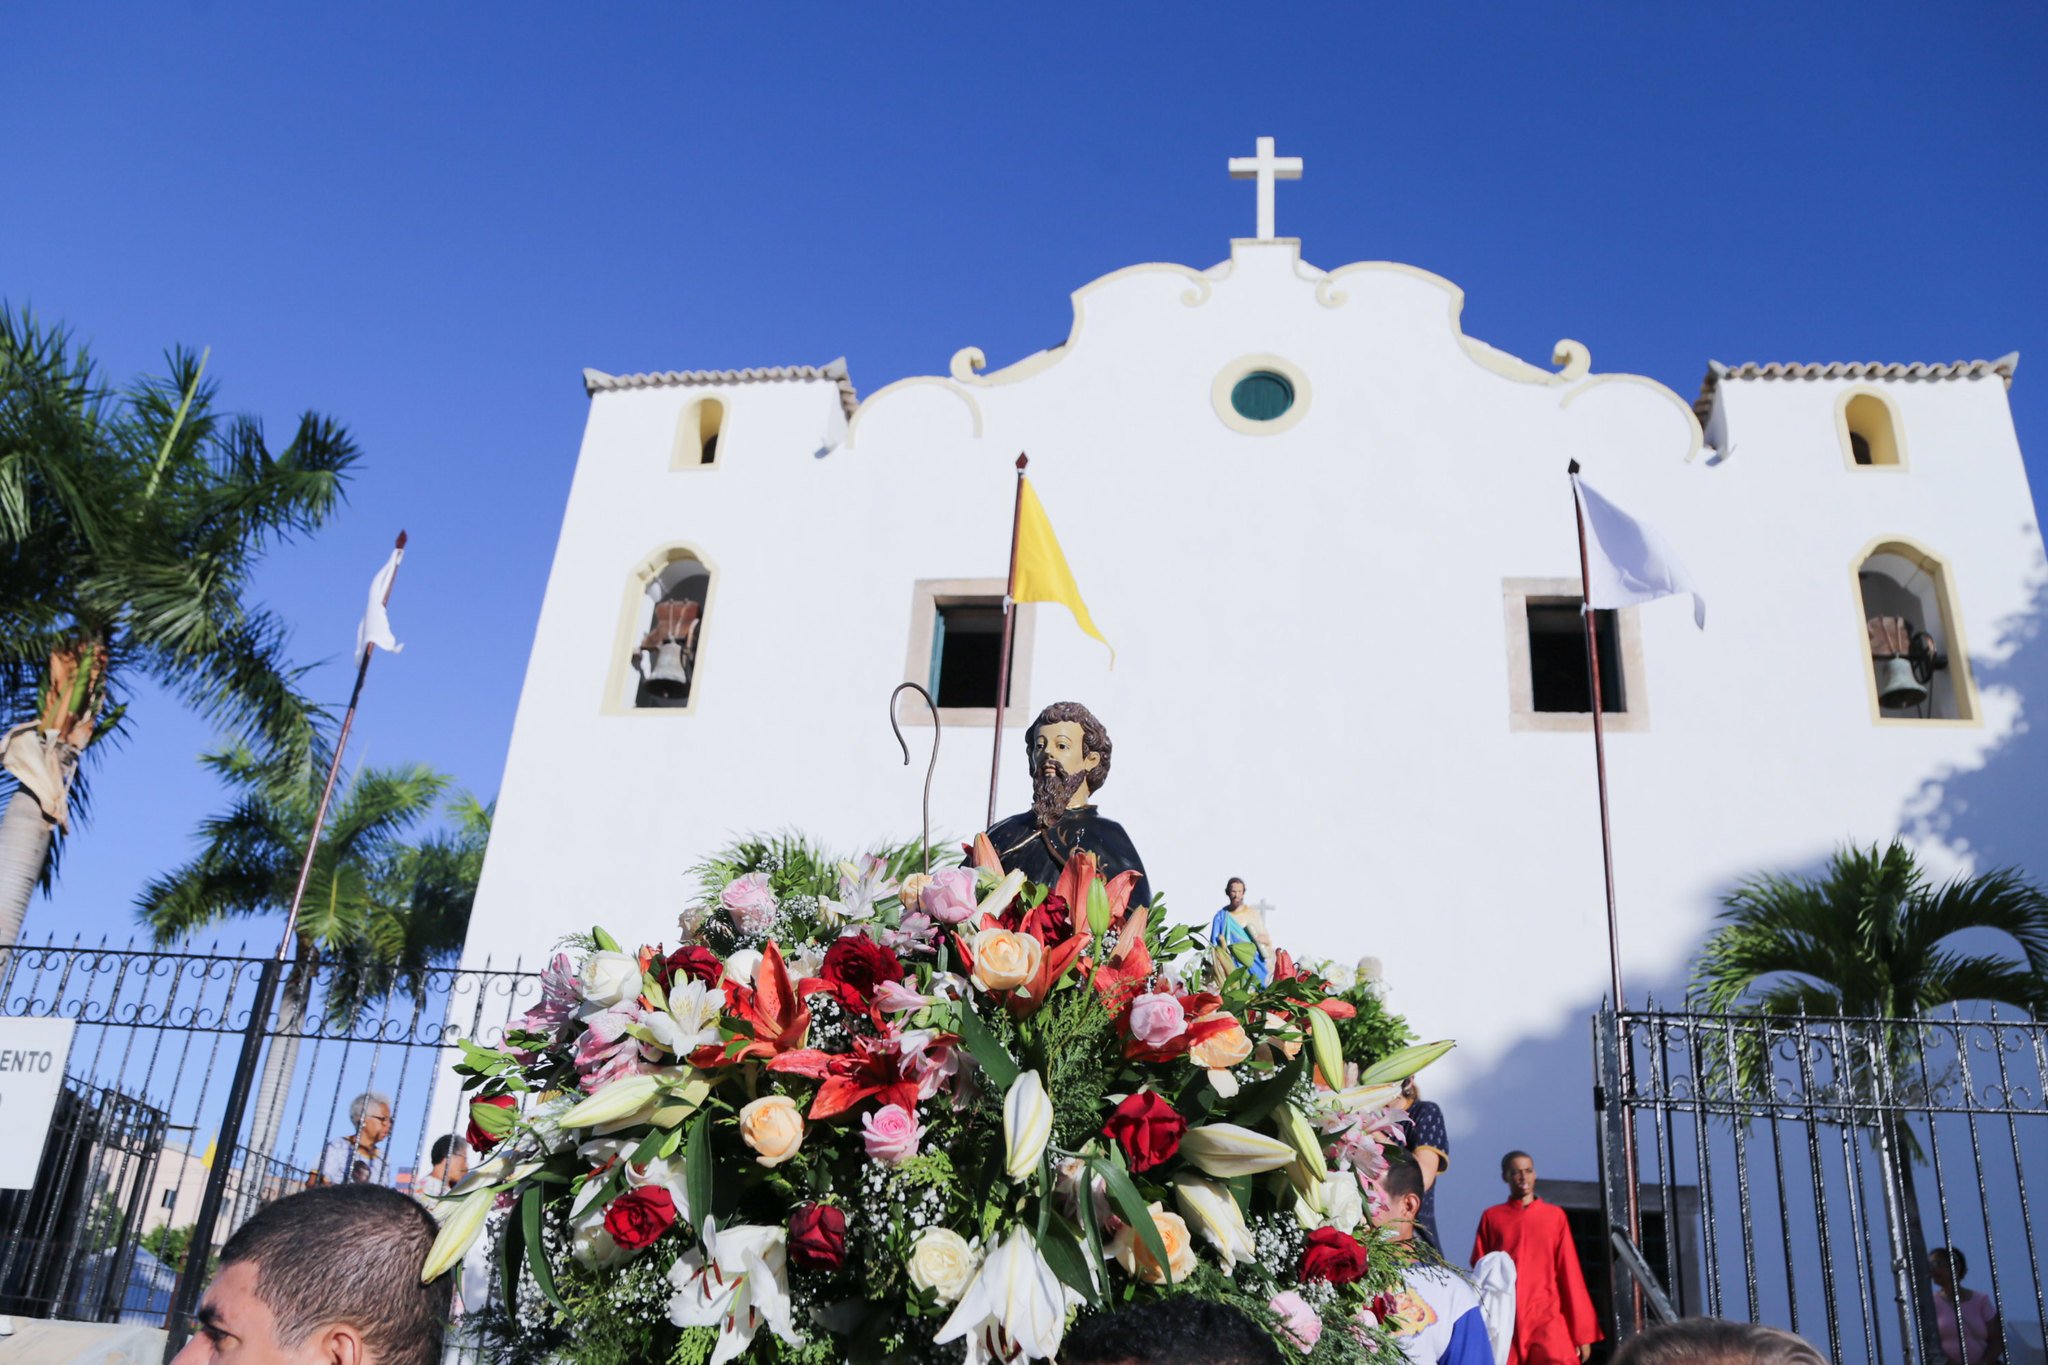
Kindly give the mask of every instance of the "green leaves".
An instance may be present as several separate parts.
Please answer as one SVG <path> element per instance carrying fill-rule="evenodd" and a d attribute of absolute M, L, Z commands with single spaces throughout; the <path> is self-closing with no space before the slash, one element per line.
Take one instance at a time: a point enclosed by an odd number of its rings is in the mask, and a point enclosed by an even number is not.
<path fill-rule="evenodd" d="M 685 1188 L 690 1218 L 700 1229 L 712 1206 L 714 1165 L 709 1134 L 710 1110 L 700 1111 L 690 1126 L 685 1162 Z"/>
<path fill-rule="evenodd" d="M 557 1310 L 567 1312 L 567 1307 L 558 1294 L 542 1243 L 541 1224 L 543 1188 L 537 1184 L 528 1184 L 520 1195 L 520 1223 L 528 1268 L 543 1296 Z"/>
<path fill-rule="evenodd" d="M 970 1004 L 958 1008 L 958 1032 L 964 1045 L 996 1089 L 1007 1092 L 1020 1073 L 1020 1068 L 990 1032 Z"/>

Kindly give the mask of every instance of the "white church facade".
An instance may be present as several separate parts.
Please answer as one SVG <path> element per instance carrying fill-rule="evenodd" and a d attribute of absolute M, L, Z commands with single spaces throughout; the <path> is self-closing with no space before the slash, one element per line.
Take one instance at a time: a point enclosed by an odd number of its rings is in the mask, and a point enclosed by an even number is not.
<path fill-rule="evenodd" d="M 1707 599 L 1706 629 L 1670 600 L 1601 617 L 1611 661 L 1608 751 L 1624 971 L 1631 991 L 1676 992 L 1730 882 L 1754 871 L 1810 869 L 1840 843 L 1913 835 L 1940 867 L 1966 865 L 1973 853 L 1943 794 L 1955 775 L 1988 771 L 2030 718 L 2023 688 L 2005 675 L 2043 591 L 2043 546 L 2006 398 L 2017 357 L 1960 364 L 1713 365 L 1697 401 L 1641 376 L 1595 371 L 1586 345 L 1564 340 L 1548 366 L 1512 356 L 1462 332 L 1459 287 L 1420 268 L 1376 261 L 1320 269 L 1272 228 L 1270 147 L 1257 234 L 1210 267 L 1138 264 L 1080 287 L 1065 343 L 995 368 L 966 346 L 944 375 L 907 379 L 858 400 L 846 366 L 586 376 L 589 417 L 524 684 L 464 965 L 538 963 L 564 934 L 601 922 L 623 939 L 673 940 L 691 863 L 737 833 L 794 827 L 841 848 L 916 835 L 929 727 L 914 696 L 899 708 L 914 760 L 903 767 L 886 716 L 891 689 L 910 680 L 938 692 L 944 725 L 932 803 L 934 837 L 971 838 L 985 816 L 993 715 L 988 705 L 1020 451 L 1116 662 L 1058 606 L 1020 607 L 999 815 L 1026 807 L 1022 728 L 1049 701 L 1085 701 L 1112 731 L 1116 764 L 1099 806 L 1129 830 L 1176 921 L 1205 921 L 1238 875 L 1298 956 L 1383 959 L 1395 1006 L 1424 1034 L 1462 1043 L 1429 1077 L 1455 1144 L 1439 1215 L 1453 1252 L 1497 1191 L 1491 1163 L 1509 1145 L 1536 1150 L 1549 1176 L 1593 1175 L 1588 1017 L 1607 989 L 1602 877 L 1569 464 L 1672 543 Z"/>

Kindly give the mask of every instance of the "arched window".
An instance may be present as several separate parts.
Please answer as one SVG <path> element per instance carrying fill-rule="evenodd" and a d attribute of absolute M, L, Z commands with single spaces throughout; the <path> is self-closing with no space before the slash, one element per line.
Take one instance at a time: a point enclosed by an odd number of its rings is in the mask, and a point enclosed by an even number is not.
<path fill-rule="evenodd" d="M 639 589 L 632 603 L 625 669 L 616 670 L 618 703 L 627 710 L 686 709 L 692 702 L 712 576 L 712 568 L 689 549 L 675 548 L 658 554 L 638 575 Z"/>
<path fill-rule="evenodd" d="M 1975 720 L 1974 691 L 1950 578 L 1941 559 L 1906 541 L 1883 541 L 1869 548 L 1855 568 L 1872 701 L 1880 718 L 1900 720 Z"/>
<path fill-rule="evenodd" d="M 1888 400 L 1874 392 L 1858 391 L 1848 394 L 1839 407 L 1839 426 L 1849 462 L 1854 467 L 1902 467 L 1904 463 L 1904 448 L 1894 410 Z"/>
<path fill-rule="evenodd" d="M 675 471 L 715 467 L 726 414 L 724 401 L 707 397 L 698 399 L 685 406 L 678 420 L 672 467 Z"/>

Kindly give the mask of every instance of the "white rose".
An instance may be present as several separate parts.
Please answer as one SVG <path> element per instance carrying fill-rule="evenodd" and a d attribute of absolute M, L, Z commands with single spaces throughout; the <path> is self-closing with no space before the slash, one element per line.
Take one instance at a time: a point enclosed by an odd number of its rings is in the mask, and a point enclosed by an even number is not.
<path fill-rule="evenodd" d="M 952 1303 L 960 1297 L 973 1277 L 979 1261 L 977 1249 L 958 1234 L 948 1229 L 935 1227 L 924 1231 L 913 1245 L 908 1262 L 908 1272 L 914 1284 L 933 1293 L 940 1303 Z"/>
<path fill-rule="evenodd" d="M 1340 1171 L 1327 1179 L 1322 1185 L 1322 1199 L 1326 1224 L 1348 1234 L 1354 1232 L 1364 1219 L 1363 1201 L 1357 1179 L 1350 1171 Z"/>
<path fill-rule="evenodd" d="M 594 1270 L 604 1270 L 623 1263 L 630 1258 L 630 1253 L 619 1247 L 604 1225 L 602 1211 L 597 1211 L 577 1222 L 572 1229 L 571 1245 L 572 1255 L 584 1267 Z"/>
<path fill-rule="evenodd" d="M 755 972 L 762 960 L 762 953 L 753 949 L 744 949 L 733 953 L 726 959 L 723 979 L 733 983 L 751 986 Z"/>
<path fill-rule="evenodd" d="M 603 1009 L 633 998 L 639 994 L 642 983 L 642 972 L 636 957 L 618 951 L 600 950 L 587 959 L 581 971 L 579 981 L 584 1000 L 595 1008 Z"/>

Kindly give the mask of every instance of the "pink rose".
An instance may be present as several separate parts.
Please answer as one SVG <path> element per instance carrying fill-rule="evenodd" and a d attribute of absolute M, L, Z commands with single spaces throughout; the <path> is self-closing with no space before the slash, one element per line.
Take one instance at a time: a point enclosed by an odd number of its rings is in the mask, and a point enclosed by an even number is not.
<path fill-rule="evenodd" d="M 1139 994 L 1132 1002 L 1129 1021 L 1131 1033 L 1146 1046 L 1157 1049 L 1186 1032 L 1186 1012 L 1179 999 L 1169 992 Z"/>
<path fill-rule="evenodd" d="M 921 903 L 924 910 L 933 920 L 946 924 L 958 924 L 967 920 L 977 910 L 976 873 L 972 868 L 958 867 L 943 870 L 934 874 L 932 881 L 921 893 Z"/>
<path fill-rule="evenodd" d="M 768 873 L 756 872 L 739 877 L 727 885 L 720 894 L 720 902 L 734 923 L 744 934 L 755 935 L 765 933 L 773 923 L 777 910 L 776 900 L 769 886 Z"/>
<path fill-rule="evenodd" d="M 875 1008 L 885 1013 L 895 1013 L 918 1010 L 931 1002 L 911 986 L 899 981 L 883 982 L 877 987 L 873 999 Z"/>
<path fill-rule="evenodd" d="M 862 1116 L 863 1138 L 866 1151 L 870 1157 L 885 1164 L 894 1165 L 917 1155 L 919 1142 L 926 1132 L 911 1111 L 898 1104 L 890 1104 Z"/>
<path fill-rule="evenodd" d="M 1322 1321 L 1316 1311 L 1295 1291 L 1288 1291 L 1275 1295 L 1269 1302 L 1269 1308 L 1280 1320 L 1280 1328 L 1304 1354 L 1312 1351 L 1319 1340 L 1322 1330 Z"/>

